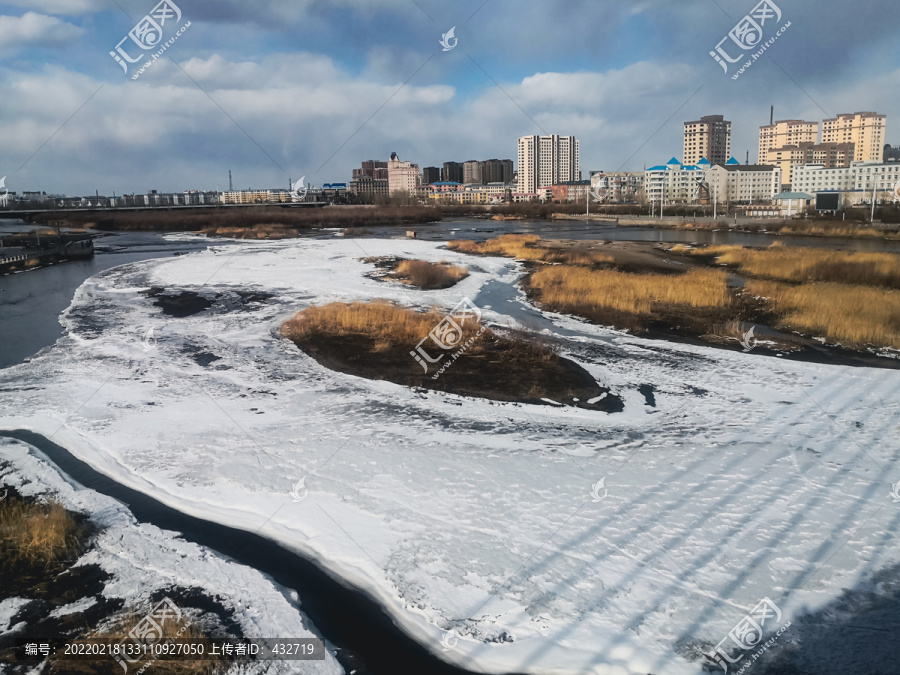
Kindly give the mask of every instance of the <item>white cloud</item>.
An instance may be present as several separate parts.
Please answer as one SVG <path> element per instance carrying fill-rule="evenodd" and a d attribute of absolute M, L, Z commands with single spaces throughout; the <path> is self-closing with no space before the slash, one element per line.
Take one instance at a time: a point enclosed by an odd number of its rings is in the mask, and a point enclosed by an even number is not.
<path fill-rule="evenodd" d="M 62 45 L 79 37 L 84 33 L 83 29 L 63 21 L 58 18 L 32 12 L 28 12 L 20 17 L 0 16 L 0 48 L 6 50 L 28 46 L 50 47 Z"/>
<path fill-rule="evenodd" d="M 108 0 L 6 0 L 4 4 L 22 7 L 55 14 L 72 15 L 77 15 L 106 10 L 113 8 Z"/>

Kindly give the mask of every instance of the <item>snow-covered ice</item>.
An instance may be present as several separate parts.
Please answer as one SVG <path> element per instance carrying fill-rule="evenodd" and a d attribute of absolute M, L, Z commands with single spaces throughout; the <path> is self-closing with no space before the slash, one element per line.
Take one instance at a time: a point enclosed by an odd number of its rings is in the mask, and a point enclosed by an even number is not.
<path fill-rule="evenodd" d="M 615 414 L 560 407 L 505 404 L 422 391 L 332 372 L 278 337 L 279 323 L 310 304 L 382 297 L 420 308 L 436 305 L 450 309 L 464 296 L 474 299 L 489 282 L 513 285 L 522 271 L 513 260 L 465 256 L 426 241 L 339 239 L 244 243 L 171 259 L 147 261 L 109 270 L 85 282 L 62 319 L 68 334 L 28 363 L 0 372 L 0 427 L 38 431 L 116 480 L 186 513 L 255 531 L 303 553 L 376 597 L 409 633 L 443 658 L 491 672 L 624 673 L 701 673 L 700 651 L 709 651 L 764 596 L 776 602 L 787 620 L 823 605 L 898 561 L 898 507 L 889 497 L 890 485 L 900 478 L 900 375 L 898 371 L 798 363 L 755 354 L 645 340 L 545 312 L 542 317 L 565 352 L 624 398 L 625 411 Z M 467 264 L 472 274 L 453 289 L 426 292 L 366 277 L 375 268 L 361 257 L 395 255 Z M 164 315 L 145 294 L 152 287 L 217 296 L 212 308 L 184 319 Z M 483 314 L 496 325 L 517 325 L 502 302 Z M 295 502 L 290 490 L 301 477 L 309 496 Z M 458 638 L 451 650 L 441 641 L 448 631 Z M 237 291 L 259 293 L 257 300 L 243 299 Z M 151 327 L 156 343 L 140 341 Z M 592 490 L 603 477 L 605 493 Z M 522 302 L 514 288 L 509 303 Z"/>

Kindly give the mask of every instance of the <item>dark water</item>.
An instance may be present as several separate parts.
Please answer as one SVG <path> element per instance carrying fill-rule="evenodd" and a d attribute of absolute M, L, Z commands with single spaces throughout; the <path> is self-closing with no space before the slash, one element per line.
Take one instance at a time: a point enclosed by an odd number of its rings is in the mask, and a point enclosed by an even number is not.
<path fill-rule="evenodd" d="M 125 503 L 137 520 L 180 533 L 184 539 L 213 549 L 237 562 L 261 571 L 283 586 L 297 591 L 301 601 L 301 608 L 313 624 L 312 628 L 338 649 L 337 657 L 348 673 L 355 669 L 356 675 L 395 675 L 403 673 L 430 675 L 475 675 L 474 671 L 457 668 L 441 661 L 399 629 L 379 604 L 364 592 L 350 587 L 332 577 L 316 564 L 262 536 L 184 514 L 142 493 L 119 484 L 107 476 L 97 471 L 42 435 L 23 430 L 0 432 L 0 437 L 14 438 L 37 447 L 52 463 L 81 485 Z"/>
<path fill-rule="evenodd" d="M 0 275 L 0 369 L 17 364 L 54 343 L 64 332 L 57 318 L 70 304 L 77 289 L 86 279 L 107 269 L 123 264 L 153 258 L 166 257 L 207 248 L 206 242 L 166 242 L 160 233 L 124 233 L 95 238 L 96 255 L 90 259 L 68 261 L 17 273 Z M 0 222 L 0 232 L 13 231 L 12 226 L 6 222 Z"/>

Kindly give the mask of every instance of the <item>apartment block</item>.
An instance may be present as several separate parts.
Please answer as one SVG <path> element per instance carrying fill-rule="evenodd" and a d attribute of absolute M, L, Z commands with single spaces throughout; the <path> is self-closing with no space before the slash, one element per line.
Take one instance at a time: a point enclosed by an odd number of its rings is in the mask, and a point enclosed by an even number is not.
<path fill-rule="evenodd" d="M 780 167 L 769 165 L 743 165 L 736 163 L 728 163 L 722 167 L 718 165 L 710 169 L 706 175 L 706 183 L 711 187 L 715 187 L 713 198 L 717 199 L 719 203 L 746 205 L 769 203 L 775 195 L 781 192 L 782 173 Z"/>
<path fill-rule="evenodd" d="M 461 183 L 463 182 L 463 164 L 456 162 L 444 162 L 443 165 L 441 175 L 441 181 Z"/>
<path fill-rule="evenodd" d="M 700 120 L 684 123 L 684 166 L 697 165 L 702 159 L 706 159 L 712 164 L 726 164 L 731 154 L 731 122 L 724 120 L 724 116 L 720 115 L 703 116 Z"/>
<path fill-rule="evenodd" d="M 349 192 L 356 195 L 373 199 L 379 196 L 389 196 L 389 186 L 387 178 L 379 179 L 367 175 L 363 175 L 356 178 L 348 184 L 348 188 Z"/>
<path fill-rule="evenodd" d="M 853 162 L 850 167 L 830 168 L 820 164 L 798 166 L 794 168 L 793 189 L 812 194 L 823 192 L 840 192 L 845 194 L 847 204 L 870 203 L 874 191 L 877 201 L 894 200 L 892 192 L 900 181 L 900 162 Z"/>
<path fill-rule="evenodd" d="M 391 156 L 388 162 L 388 178 L 389 194 L 392 196 L 396 194 L 404 194 L 414 195 L 420 182 L 420 178 L 418 165 L 412 164 L 408 161 L 401 161 L 395 151 Z"/>
<path fill-rule="evenodd" d="M 422 184 L 429 185 L 441 181 L 441 169 L 438 167 L 424 167 L 422 170 Z"/>
<path fill-rule="evenodd" d="M 548 188 L 553 184 L 581 180 L 579 149 L 579 141 L 573 136 L 547 135 L 534 135 L 518 138 L 518 193 L 537 194 L 540 188 Z"/>
<path fill-rule="evenodd" d="M 817 144 L 808 142 L 799 144 L 769 149 L 764 156 L 762 163 L 778 166 L 781 170 L 782 179 L 786 182 L 782 189 L 787 190 L 793 181 L 792 171 L 794 167 L 809 164 L 821 164 L 829 168 L 849 167 L 855 154 L 855 145 L 851 143 L 825 143 Z"/>
<path fill-rule="evenodd" d="M 352 176 L 354 180 L 362 176 L 367 176 L 376 179 L 387 180 L 388 176 L 387 171 L 387 161 L 368 160 L 361 163 L 361 168 L 357 169 L 353 169 Z"/>
<path fill-rule="evenodd" d="M 638 202 L 643 190 L 644 180 L 644 172 L 596 172 L 591 177 L 591 190 L 595 197 L 599 197 L 603 203 Z"/>
<path fill-rule="evenodd" d="M 759 164 L 769 163 L 768 150 L 804 144 L 814 144 L 818 143 L 819 126 L 818 122 L 811 122 L 799 120 L 782 120 L 770 125 L 760 127 L 759 136 L 758 160 Z"/>
<path fill-rule="evenodd" d="M 462 182 L 465 184 L 477 184 L 482 182 L 482 178 L 481 163 L 476 160 L 470 160 L 463 163 L 463 178 Z"/>
<path fill-rule="evenodd" d="M 871 112 L 859 112 L 851 114 L 842 114 L 832 119 L 823 120 L 822 137 L 822 143 L 855 143 L 855 150 L 854 161 L 882 161 L 885 140 L 886 126 L 886 116 Z"/>
<path fill-rule="evenodd" d="M 512 183 L 514 175 L 514 162 L 510 159 L 490 159 L 481 162 L 481 175 L 483 183 Z"/>

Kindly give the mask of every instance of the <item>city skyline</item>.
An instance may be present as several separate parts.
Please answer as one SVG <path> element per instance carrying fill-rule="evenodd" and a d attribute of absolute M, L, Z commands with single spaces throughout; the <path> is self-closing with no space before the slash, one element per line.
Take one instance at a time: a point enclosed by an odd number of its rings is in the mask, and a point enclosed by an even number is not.
<path fill-rule="evenodd" d="M 732 153 L 740 159 L 758 148 L 758 127 L 767 123 L 771 104 L 778 119 L 825 119 L 856 110 L 876 110 L 893 118 L 900 97 L 889 22 L 878 20 L 891 5 L 874 3 L 859 9 L 852 26 L 833 20 L 846 8 L 835 0 L 823 0 L 812 15 L 796 0 L 778 3 L 792 28 L 738 81 L 726 76 L 709 53 L 753 2 L 723 11 L 707 0 L 678 4 L 649 0 L 624 7 L 607 2 L 585 5 L 576 23 L 553 21 L 554 9 L 541 6 L 512 16 L 498 0 L 447 7 L 435 2 L 412 3 L 378 0 L 361 9 L 347 4 L 222 2 L 217 8 L 183 5 L 181 22 L 191 25 L 146 72 L 124 71 L 110 54 L 154 3 L 131 0 L 121 10 L 98 0 L 25 0 L 0 5 L 0 86 L 6 94 L 0 104 L 5 140 L 0 169 L 12 190 L 52 189 L 67 195 L 179 189 L 224 189 L 229 168 L 238 173 L 239 186 L 281 186 L 304 174 L 314 184 L 347 180 L 362 156 L 387 158 L 392 151 L 423 166 L 440 166 L 446 157 L 509 157 L 522 135 L 568 134 L 582 140 L 581 165 L 587 170 L 636 170 L 659 159 L 659 149 L 680 147 L 683 121 L 721 112 L 733 123 Z M 454 25 L 458 45 L 442 52 L 439 39 Z M 886 143 L 900 141 L 889 125 Z"/>

